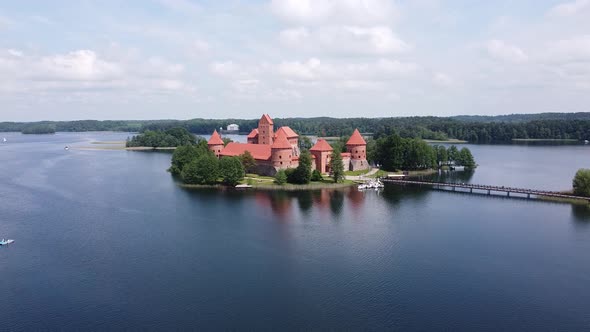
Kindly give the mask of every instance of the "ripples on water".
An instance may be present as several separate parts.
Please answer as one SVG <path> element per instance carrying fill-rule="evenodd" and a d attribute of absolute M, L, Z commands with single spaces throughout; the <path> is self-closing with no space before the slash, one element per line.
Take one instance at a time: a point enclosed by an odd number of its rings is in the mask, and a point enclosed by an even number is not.
<path fill-rule="evenodd" d="M 110 133 L 59 134 L 50 136 L 7 135 L 10 144 L 0 147 L 0 236 L 17 239 L 14 245 L 0 248 L 0 292 L 7 301 L 0 301 L 1 330 L 226 329 L 451 330 L 583 330 L 589 326 L 590 285 L 590 213 L 585 206 L 529 200 L 434 191 L 423 188 L 388 186 L 381 192 L 359 192 L 353 189 L 292 192 L 189 190 L 178 187 L 167 172 L 170 154 L 117 151 L 63 150 L 64 145 L 84 146 L 95 140 L 112 141 L 125 139 L 128 134 Z M 587 147 L 470 146 L 480 166 L 475 172 L 447 174 L 457 181 L 551 189 L 567 188 L 576 169 L 590 163 Z"/>

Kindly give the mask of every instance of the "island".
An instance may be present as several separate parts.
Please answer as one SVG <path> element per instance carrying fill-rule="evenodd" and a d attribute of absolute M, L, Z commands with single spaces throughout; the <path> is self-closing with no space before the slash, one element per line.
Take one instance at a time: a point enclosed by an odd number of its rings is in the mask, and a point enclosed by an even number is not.
<path fill-rule="evenodd" d="M 359 176 L 382 176 L 377 165 L 387 172 L 404 171 L 415 171 L 432 172 L 442 168 L 452 168 L 460 166 L 470 170 L 477 166 L 471 152 L 466 147 L 459 150 L 453 145 L 448 148 L 441 145 L 431 145 L 420 139 L 403 138 L 396 134 L 383 135 L 375 139 L 363 137 L 358 129 L 354 129 L 350 136 L 339 138 L 331 144 L 325 139 L 320 138 L 312 145 L 310 139 L 305 137 L 301 140 L 298 134 L 288 126 L 282 126 L 275 130 L 273 119 L 266 113 L 259 120 L 258 126 L 247 135 L 247 143 L 239 143 L 223 138 L 215 129 L 207 142 L 203 138 L 187 139 L 180 145 L 177 136 L 185 137 L 186 133 L 181 129 L 173 129 L 157 132 L 148 131 L 129 140 L 128 146 L 134 143 L 155 146 L 162 146 L 167 142 L 179 144 L 173 154 L 169 171 L 188 187 L 217 186 L 231 186 L 254 187 L 265 189 L 290 189 L 288 190 L 353 186 Z"/>

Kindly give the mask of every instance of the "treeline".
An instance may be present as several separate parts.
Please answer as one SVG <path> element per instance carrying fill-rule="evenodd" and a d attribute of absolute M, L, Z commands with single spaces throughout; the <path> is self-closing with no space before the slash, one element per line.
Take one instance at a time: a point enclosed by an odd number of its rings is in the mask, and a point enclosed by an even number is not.
<path fill-rule="evenodd" d="M 220 183 L 234 186 L 240 182 L 244 177 L 245 173 L 245 169 L 239 157 L 223 157 L 219 160 L 208 148 L 206 140 L 199 140 L 196 144 L 184 145 L 178 147 L 173 154 L 169 171 L 174 175 L 179 177 L 186 184 L 210 185 Z"/>
<path fill-rule="evenodd" d="M 370 158 L 384 170 L 388 171 L 405 170 L 417 170 L 435 168 L 441 168 L 445 166 L 463 166 L 468 169 L 474 169 L 477 165 L 470 150 L 466 147 L 459 150 L 453 145 L 448 148 L 444 146 L 430 145 L 426 142 L 420 139 L 412 138 L 403 138 L 396 134 L 392 134 L 378 139 L 372 145 L 368 146 Z"/>
<path fill-rule="evenodd" d="M 173 128 L 161 131 L 160 130 L 156 131 L 148 130 L 138 135 L 136 135 L 127 140 L 126 145 L 128 147 L 175 147 L 185 145 L 191 145 L 196 143 L 196 137 L 183 128 Z"/>
<path fill-rule="evenodd" d="M 76 132 L 99 131 L 112 131 L 135 132 L 141 131 L 144 124 L 150 123 L 154 121 L 141 121 L 107 120 L 103 121 L 95 120 L 79 120 L 75 121 L 51 121 L 29 122 L 0 122 L 0 132 L 21 132 L 27 128 L 38 125 L 51 126 L 58 132 Z"/>
<path fill-rule="evenodd" d="M 359 118 L 330 118 L 326 117 L 310 118 L 280 118 L 274 119 L 276 127 L 289 126 L 301 135 L 330 136 L 339 137 L 349 135 L 356 128 L 365 133 L 373 133 L 377 138 L 395 133 L 404 138 L 416 138 L 442 140 L 452 138 L 477 143 L 492 143 L 509 142 L 515 139 L 568 139 L 583 140 L 590 139 L 590 113 L 546 113 L 533 115 L 510 115 L 493 117 L 477 116 L 442 117 Z M 209 135 L 214 130 L 232 123 L 239 124 L 241 133 L 247 133 L 257 127 L 258 119 L 193 119 L 191 120 L 122 121 L 97 121 L 91 120 L 63 122 L 18 123 L 10 122 L 0 123 L 0 131 L 20 131 L 33 124 L 53 124 L 56 131 L 127 131 L 131 132 L 162 131 L 179 127 L 183 128 L 194 134 Z"/>
<path fill-rule="evenodd" d="M 52 134 L 56 132 L 56 129 L 54 125 L 48 124 L 34 124 L 36 125 L 31 125 L 26 127 L 22 129 L 21 133 L 26 134 Z"/>

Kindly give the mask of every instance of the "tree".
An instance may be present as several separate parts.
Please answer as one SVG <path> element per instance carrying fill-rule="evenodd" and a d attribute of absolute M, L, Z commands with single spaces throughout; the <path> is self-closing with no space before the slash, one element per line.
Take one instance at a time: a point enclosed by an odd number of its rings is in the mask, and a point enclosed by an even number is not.
<path fill-rule="evenodd" d="M 310 182 L 311 178 L 311 164 L 312 160 L 311 155 L 309 151 L 303 150 L 299 157 L 299 164 L 297 168 L 293 172 L 288 174 L 288 182 L 298 184 L 306 184 Z"/>
<path fill-rule="evenodd" d="M 211 153 L 208 148 L 207 142 L 203 140 L 199 140 L 197 145 L 185 145 L 177 147 L 174 152 L 172 156 L 171 163 L 171 167 L 167 170 L 176 176 L 181 175 L 184 166 L 196 159 L 203 154 L 207 154 Z"/>
<path fill-rule="evenodd" d="M 299 140 L 299 146 L 301 150 L 309 150 L 313 145 L 312 140 L 307 136 L 301 136 Z"/>
<path fill-rule="evenodd" d="M 211 152 L 200 156 L 196 159 L 192 161 L 184 167 L 181 173 L 181 176 L 184 182 L 188 184 L 213 184 L 216 182 L 219 175 L 219 161 Z"/>
<path fill-rule="evenodd" d="M 279 185 L 284 185 L 286 182 L 287 184 L 287 175 L 285 170 L 281 169 L 275 175 L 275 183 Z"/>
<path fill-rule="evenodd" d="M 332 154 L 330 159 L 329 164 L 331 175 L 336 183 L 341 182 L 344 180 L 344 166 L 343 164 L 341 152 L 338 150 L 334 150 Z"/>
<path fill-rule="evenodd" d="M 316 169 L 317 170 L 313 170 L 311 178 L 311 181 L 317 182 L 318 181 L 322 181 L 323 179 L 323 178 L 320 172 Z"/>
<path fill-rule="evenodd" d="M 590 197 L 590 169 L 579 169 L 576 173 L 573 182 L 573 191 L 575 195 L 581 196 Z"/>
<path fill-rule="evenodd" d="M 242 155 L 239 156 L 241 162 L 244 169 L 247 173 L 251 173 L 255 171 L 257 165 L 256 161 L 252 155 L 249 151 L 245 151 Z"/>
<path fill-rule="evenodd" d="M 441 145 L 439 146 L 435 146 L 436 150 L 436 158 L 437 164 L 440 168 L 448 163 L 448 153 L 446 147 Z"/>
<path fill-rule="evenodd" d="M 473 156 L 468 148 L 464 147 L 459 151 L 458 156 L 459 154 L 458 160 L 458 164 L 463 166 L 467 169 L 472 169 L 476 167 L 477 166 L 473 157 Z"/>
<path fill-rule="evenodd" d="M 228 146 L 226 145 L 229 144 L 231 142 L 233 142 L 233 140 L 229 138 L 225 137 L 223 137 L 222 140 L 224 144 L 224 146 Z"/>
<path fill-rule="evenodd" d="M 219 164 L 219 171 L 220 175 L 223 179 L 223 183 L 229 185 L 234 186 L 238 184 L 243 178 L 245 174 L 240 158 L 236 157 L 231 157 L 225 156 L 220 159 Z"/>
<path fill-rule="evenodd" d="M 455 145 L 453 145 L 449 147 L 447 151 L 448 159 L 449 162 L 456 163 L 459 157 L 459 153 L 458 150 Z"/>

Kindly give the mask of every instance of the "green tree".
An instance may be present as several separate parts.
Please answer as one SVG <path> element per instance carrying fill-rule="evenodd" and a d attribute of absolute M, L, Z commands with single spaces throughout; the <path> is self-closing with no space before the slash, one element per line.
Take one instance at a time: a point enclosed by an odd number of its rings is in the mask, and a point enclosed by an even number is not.
<path fill-rule="evenodd" d="M 233 140 L 229 138 L 225 137 L 223 137 L 222 140 L 224 144 L 224 146 L 228 146 L 226 145 L 230 143 L 233 142 Z"/>
<path fill-rule="evenodd" d="M 344 166 L 343 164 L 341 152 L 338 150 L 334 150 L 332 154 L 330 159 L 329 164 L 331 175 L 334 180 L 334 182 L 338 183 L 343 181 L 345 177 L 344 174 Z"/>
<path fill-rule="evenodd" d="M 446 146 L 439 145 L 441 146 L 437 146 L 433 147 L 436 149 L 436 158 L 437 164 L 440 168 L 448 163 L 448 153 L 446 148 L 444 147 Z"/>
<path fill-rule="evenodd" d="M 465 147 L 460 150 L 458 156 L 459 154 L 458 160 L 460 165 L 464 166 L 467 169 L 472 169 L 476 167 L 477 166 L 476 164 L 473 156 L 468 148 Z"/>
<path fill-rule="evenodd" d="M 312 160 L 310 152 L 306 150 L 301 152 L 299 159 L 299 165 L 292 173 L 288 173 L 288 182 L 298 184 L 306 184 L 310 182 L 311 178 L 311 164 Z"/>
<path fill-rule="evenodd" d="M 199 142 L 195 145 L 185 145 L 177 147 L 173 153 L 171 161 L 171 167 L 167 170 L 176 176 L 180 176 L 184 166 L 190 162 L 196 159 L 201 155 L 211 153 L 208 148 L 207 142 L 203 140 L 199 140 Z"/>
<path fill-rule="evenodd" d="M 576 173 L 573 182 L 573 191 L 575 195 L 581 196 L 590 197 L 590 169 L 579 169 Z"/>
<path fill-rule="evenodd" d="M 200 156 L 196 159 L 192 161 L 184 167 L 181 173 L 181 176 L 184 182 L 188 184 L 215 184 L 219 175 L 219 161 L 211 152 Z"/>
<path fill-rule="evenodd" d="M 454 145 L 453 145 L 449 147 L 447 151 L 448 159 L 449 162 L 456 163 L 459 157 L 459 152 L 456 146 Z"/>
<path fill-rule="evenodd" d="M 242 155 L 239 156 L 240 160 L 245 171 L 249 173 L 253 173 L 255 170 L 257 166 L 256 160 L 255 159 L 249 151 L 245 151 Z"/>
<path fill-rule="evenodd" d="M 311 181 L 315 181 L 315 182 L 324 180 L 320 172 L 316 169 L 317 170 L 313 170 L 311 178 Z"/>
<path fill-rule="evenodd" d="M 235 186 L 243 179 L 245 174 L 244 169 L 240 160 L 238 157 L 232 157 L 224 156 L 219 161 L 219 171 L 220 175 L 223 179 L 223 183 L 228 185 Z"/>
<path fill-rule="evenodd" d="M 284 185 L 286 182 L 287 184 L 287 175 L 285 170 L 281 169 L 275 174 L 275 178 L 274 182 L 279 185 Z"/>
<path fill-rule="evenodd" d="M 299 146 L 301 150 L 309 150 L 313 145 L 312 140 L 307 136 L 301 136 L 298 142 L 299 142 Z"/>

